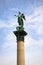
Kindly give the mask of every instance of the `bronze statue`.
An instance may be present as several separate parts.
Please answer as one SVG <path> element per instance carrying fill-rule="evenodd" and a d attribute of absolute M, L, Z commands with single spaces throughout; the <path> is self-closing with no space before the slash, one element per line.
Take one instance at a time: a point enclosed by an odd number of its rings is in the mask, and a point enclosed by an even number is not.
<path fill-rule="evenodd" d="M 20 12 L 19 13 L 19 14 L 14 16 L 18 17 L 18 21 L 19 27 L 17 27 L 17 30 L 23 30 L 23 24 L 24 26 L 23 19 L 26 20 L 24 14 Z"/>

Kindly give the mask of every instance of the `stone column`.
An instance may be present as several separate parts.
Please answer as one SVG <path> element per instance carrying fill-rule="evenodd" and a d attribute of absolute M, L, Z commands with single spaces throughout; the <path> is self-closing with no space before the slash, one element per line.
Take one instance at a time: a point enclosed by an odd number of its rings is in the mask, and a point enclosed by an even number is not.
<path fill-rule="evenodd" d="M 24 56 L 24 42 L 22 41 L 18 41 L 17 46 L 17 65 L 25 65 Z"/>
<path fill-rule="evenodd" d="M 27 34 L 24 30 L 22 31 L 14 31 L 15 36 L 16 34 L 17 42 L 17 65 L 25 65 L 25 61 L 24 50 L 24 36 L 28 35 Z"/>

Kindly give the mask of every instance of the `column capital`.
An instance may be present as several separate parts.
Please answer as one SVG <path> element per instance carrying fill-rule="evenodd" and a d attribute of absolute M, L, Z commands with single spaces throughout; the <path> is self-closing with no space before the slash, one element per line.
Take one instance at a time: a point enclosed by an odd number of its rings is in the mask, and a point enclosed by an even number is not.
<path fill-rule="evenodd" d="M 17 37 L 17 41 L 24 41 L 24 36 L 26 36 L 28 34 L 23 30 L 19 31 L 13 31 L 13 32 L 16 36 Z"/>

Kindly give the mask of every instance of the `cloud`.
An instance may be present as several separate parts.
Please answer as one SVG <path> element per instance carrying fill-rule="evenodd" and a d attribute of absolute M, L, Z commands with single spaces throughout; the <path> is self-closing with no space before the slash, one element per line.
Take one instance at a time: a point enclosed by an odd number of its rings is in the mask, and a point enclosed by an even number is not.
<path fill-rule="evenodd" d="M 12 8 L 9 10 L 14 11 L 19 11 L 19 9 L 17 8 Z"/>
<path fill-rule="evenodd" d="M 34 8 L 33 11 L 32 15 L 26 16 L 25 28 L 27 29 L 28 27 L 28 32 L 30 30 L 34 30 L 35 31 L 37 35 L 43 35 L 43 6 L 39 6 L 41 7 Z M 27 24 L 27 28 L 26 26 Z"/>
<path fill-rule="evenodd" d="M 39 6 L 41 7 L 34 8 L 33 11 L 32 15 L 26 16 L 26 18 L 27 22 L 38 23 L 39 21 L 39 23 L 43 22 L 43 6 Z"/>
<path fill-rule="evenodd" d="M 26 19 L 28 22 L 36 22 L 42 20 L 43 20 L 43 18 L 41 16 L 43 16 L 43 5 L 38 7 L 37 7 L 33 9 L 33 11 L 32 15 L 27 16 Z M 37 17 L 38 17 L 38 18 L 37 19 Z M 40 20 L 39 18 L 40 17 Z"/>
<path fill-rule="evenodd" d="M 0 28 L 7 27 L 8 27 L 8 24 L 7 24 L 1 20 L 0 21 Z"/>
<path fill-rule="evenodd" d="M 3 50 L 6 50 L 11 49 L 9 50 L 14 49 L 16 50 L 17 43 L 16 42 L 16 38 L 13 32 L 14 31 L 10 32 L 8 32 L 10 33 L 6 35 L 5 40 L 5 41 L 2 45 Z"/>
<path fill-rule="evenodd" d="M 17 24 L 16 19 L 12 19 L 12 18 L 7 21 L 7 22 L 3 20 L 0 20 L 0 28 L 9 28 L 14 27 L 14 29 Z"/>
<path fill-rule="evenodd" d="M 43 38 L 41 38 L 38 40 L 33 39 L 30 35 L 28 36 L 26 36 L 25 40 L 25 44 L 24 44 L 26 48 L 32 46 L 30 47 L 34 46 L 39 47 L 43 46 Z M 28 40 L 28 41 L 27 42 L 27 40 Z"/>
<path fill-rule="evenodd" d="M 25 64 L 28 65 L 43 65 L 43 60 L 42 62 L 43 58 L 42 59 L 43 55 L 43 38 L 39 39 L 41 40 L 37 40 L 33 39 L 30 35 L 26 37 L 25 36 L 25 41 L 24 46 L 25 44 Z"/>
<path fill-rule="evenodd" d="M 16 59 L 17 61 L 16 56 L 0 56 L 0 65 L 16 65 L 17 64 Z"/>

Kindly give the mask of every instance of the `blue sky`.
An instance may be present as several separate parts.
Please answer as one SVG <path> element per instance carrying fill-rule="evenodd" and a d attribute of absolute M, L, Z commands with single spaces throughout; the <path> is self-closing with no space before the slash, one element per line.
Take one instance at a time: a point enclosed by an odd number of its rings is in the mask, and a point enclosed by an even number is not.
<path fill-rule="evenodd" d="M 17 48 L 16 37 L 13 33 L 13 31 L 17 30 L 16 29 L 16 26 L 18 26 L 17 19 L 18 18 L 14 17 L 14 14 L 18 14 L 19 10 L 20 11 L 25 14 L 26 20 L 25 22 L 24 20 L 24 26 L 25 30 L 28 34 L 25 38 L 24 46 L 25 56 L 25 64 L 28 65 L 43 65 L 43 0 L 0 0 L 0 65 L 16 65 L 17 61 Z"/>

